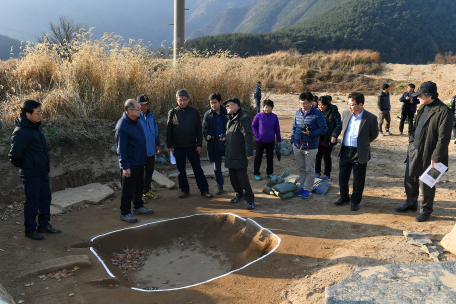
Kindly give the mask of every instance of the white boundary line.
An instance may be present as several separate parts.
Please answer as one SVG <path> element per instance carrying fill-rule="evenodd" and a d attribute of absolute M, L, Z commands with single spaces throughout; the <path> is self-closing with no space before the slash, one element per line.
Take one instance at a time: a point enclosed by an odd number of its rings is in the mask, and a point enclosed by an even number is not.
<path fill-rule="evenodd" d="M 268 229 L 264 228 L 255 221 L 251 219 L 249 219 L 261 228 L 269 232 L 272 236 L 277 237 L 278 243 L 274 249 L 273 249 L 265 255 L 247 264 L 240 268 L 231 271 L 225 274 L 219 276 L 200 283 L 195 284 L 177 288 L 170 289 L 156 290 L 146 290 L 138 288 L 131 287 L 131 289 L 144 292 L 149 292 L 172 291 L 179 290 L 188 288 L 204 284 L 209 282 L 223 277 L 243 269 L 252 264 L 263 259 L 275 251 L 281 243 L 281 239 L 275 234 Z M 144 224 L 132 227 L 125 228 L 99 235 L 91 239 L 91 243 L 97 238 L 117 232 L 125 230 L 132 229 L 152 224 L 186 218 L 203 215 L 232 215 L 246 222 L 246 219 L 232 213 L 206 213 L 204 214 L 196 214 L 187 216 L 158 221 Z M 106 265 L 93 248 L 94 247 L 90 247 L 91 252 L 94 254 L 101 263 L 107 272 L 110 277 L 115 277 L 110 271 Z"/>

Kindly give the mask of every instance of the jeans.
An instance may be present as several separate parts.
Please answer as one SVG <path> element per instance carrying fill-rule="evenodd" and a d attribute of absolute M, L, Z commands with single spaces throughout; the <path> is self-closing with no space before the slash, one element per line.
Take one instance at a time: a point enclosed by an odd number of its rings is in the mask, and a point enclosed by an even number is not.
<path fill-rule="evenodd" d="M 139 208 L 143 206 L 142 198 L 144 186 L 144 177 L 143 179 L 144 171 L 144 167 L 138 167 L 140 168 L 131 169 L 131 174 L 128 178 L 123 175 L 123 170 L 121 170 L 121 207 L 120 205 L 121 214 L 124 215 L 131 213 L 131 202 L 132 200 L 135 209 Z"/>
<path fill-rule="evenodd" d="M 243 168 L 239 169 L 235 168 L 229 168 L 229 174 L 231 183 L 235 192 L 238 197 L 245 197 L 246 201 L 249 202 L 254 202 L 254 196 L 249 180 L 248 174 L 247 172 L 247 168 Z"/>
<path fill-rule="evenodd" d="M 215 145 L 213 147 L 214 173 L 216 179 L 217 187 L 222 188 L 223 188 L 224 182 L 224 178 L 222 172 L 221 163 L 222 165 L 222 155 L 224 151 L 224 150 L 220 148 Z"/>
<path fill-rule="evenodd" d="M 207 181 L 203 171 L 201 167 L 199 155 L 196 150 L 196 145 L 191 147 L 174 147 L 174 155 L 176 159 L 176 163 L 179 173 L 178 178 L 179 184 L 179 188 L 184 192 L 189 192 L 190 189 L 187 177 L 186 168 L 186 161 L 187 157 L 191 165 L 193 170 L 197 185 L 201 193 L 208 192 L 209 189 Z"/>
<path fill-rule="evenodd" d="M 144 194 L 151 190 L 152 174 L 153 176 L 155 161 L 155 155 L 151 157 L 147 157 L 147 161 L 145 166 L 144 179 L 144 187 L 143 192 Z"/>
<path fill-rule="evenodd" d="M 256 153 L 254 161 L 254 175 L 260 175 L 260 169 L 262 161 L 263 155 L 264 150 L 266 149 L 267 161 L 266 174 L 268 175 L 273 174 L 273 158 L 274 154 L 273 153 L 275 145 L 275 142 L 266 143 L 256 142 Z"/>
<path fill-rule="evenodd" d="M 317 149 L 303 150 L 298 149 L 297 147 L 293 145 L 293 149 L 296 161 L 296 164 L 299 171 L 300 182 L 304 189 L 308 191 L 312 191 L 315 179 L 315 163 L 316 159 Z"/>
<path fill-rule="evenodd" d="M 351 198 L 351 202 L 359 204 L 361 201 L 364 188 L 367 168 L 367 163 L 359 164 L 358 160 L 357 149 L 350 149 L 345 146 L 341 146 L 341 153 L 339 163 L 339 176 L 340 198 L 346 201 L 350 201 L 349 190 L 349 181 L 352 169 L 353 171 L 353 192 Z"/>
<path fill-rule="evenodd" d="M 33 177 L 22 177 L 22 182 L 23 181 L 26 199 L 24 205 L 24 224 L 26 233 L 31 233 L 36 231 L 37 225 L 36 219 L 38 214 L 38 228 L 43 228 L 49 225 L 50 217 L 50 206 L 52 199 L 48 174 L 47 173 L 42 175 Z"/>
<path fill-rule="evenodd" d="M 324 158 L 324 164 L 325 162 L 324 171 L 324 175 L 327 175 L 329 178 L 332 167 L 332 162 L 331 155 L 333 148 L 332 146 L 327 146 L 319 145 L 318 147 L 318 151 L 316 155 L 315 169 L 315 173 L 321 174 L 321 166 L 322 158 Z"/>
<path fill-rule="evenodd" d="M 414 113 L 411 112 L 411 111 L 401 112 L 401 120 L 399 126 L 399 130 L 402 134 L 403 133 L 405 120 L 408 120 L 408 135 L 410 135 L 413 129 L 413 125 Z"/>

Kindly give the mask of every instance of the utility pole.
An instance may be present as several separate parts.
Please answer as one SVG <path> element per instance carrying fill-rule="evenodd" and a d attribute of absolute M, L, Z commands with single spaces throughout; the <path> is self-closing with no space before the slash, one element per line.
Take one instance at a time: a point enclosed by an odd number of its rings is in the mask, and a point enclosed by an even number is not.
<path fill-rule="evenodd" d="M 180 52 L 184 50 L 185 46 L 185 7 L 185 0 L 174 0 L 174 35 L 173 56 L 173 60 L 175 64 L 179 56 Z"/>

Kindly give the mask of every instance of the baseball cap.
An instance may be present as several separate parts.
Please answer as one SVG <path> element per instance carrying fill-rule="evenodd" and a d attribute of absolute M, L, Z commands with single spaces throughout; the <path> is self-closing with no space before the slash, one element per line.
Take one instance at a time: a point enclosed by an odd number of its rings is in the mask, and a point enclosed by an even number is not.
<path fill-rule="evenodd" d="M 421 94 L 426 93 L 433 94 L 437 93 L 437 85 L 433 82 L 427 81 L 429 82 L 425 82 L 420 85 L 417 91 L 411 94 L 412 97 L 416 97 Z"/>
<path fill-rule="evenodd" d="M 143 94 L 142 94 L 140 95 L 136 98 L 136 101 L 141 104 L 147 103 L 151 103 L 147 95 Z"/>
<path fill-rule="evenodd" d="M 236 103 L 239 107 L 240 105 L 240 100 L 237 98 L 231 98 L 223 102 L 223 103 L 225 106 L 228 102 L 232 102 Z"/>

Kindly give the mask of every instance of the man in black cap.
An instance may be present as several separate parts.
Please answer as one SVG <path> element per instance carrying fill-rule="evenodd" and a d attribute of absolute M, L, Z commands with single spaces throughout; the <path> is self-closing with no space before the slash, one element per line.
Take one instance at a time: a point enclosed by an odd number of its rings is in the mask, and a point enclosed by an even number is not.
<path fill-rule="evenodd" d="M 433 211 L 433 205 L 435 194 L 435 187 L 430 187 L 418 179 L 431 164 L 432 167 L 436 163 L 441 163 L 448 167 L 448 146 L 451 139 L 451 132 L 454 120 L 451 110 L 442 102 L 438 98 L 437 87 L 435 83 L 431 82 L 424 82 L 412 96 L 418 98 L 421 104 L 419 109 L 414 127 L 409 137 L 409 145 L 407 154 L 405 178 L 404 183 L 407 199 L 404 205 L 394 209 L 399 212 L 417 211 L 419 193 L 421 189 L 422 198 L 419 205 L 420 209 L 420 213 L 414 221 L 421 222 L 427 221 Z"/>
<path fill-rule="evenodd" d="M 403 94 L 399 100 L 403 103 L 401 111 L 401 120 L 399 126 L 399 130 L 402 136 L 403 132 L 405 120 L 408 120 L 408 135 L 410 135 L 412 131 L 413 127 L 413 121 L 416 110 L 416 106 L 420 103 L 417 97 L 410 96 L 414 93 L 415 88 L 415 84 L 410 83 L 407 88 L 407 92 L 403 93 Z"/>
<path fill-rule="evenodd" d="M 247 202 L 247 209 L 252 210 L 255 208 L 253 191 L 252 191 L 247 172 L 248 162 L 253 158 L 252 143 L 253 134 L 251 126 L 252 122 L 249 116 L 243 112 L 240 106 L 240 100 L 237 98 L 230 98 L 224 102 L 229 118 L 226 129 L 225 160 L 225 167 L 229 169 L 230 180 L 236 194 L 230 203 L 237 203 L 245 199 Z"/>
<path fill-rule="evenodd" d="M 209 187 L 203 171 L 201 167 L 199 155 L 202 149 L 202 126 L 198 110 L 188 105 L 190 98 L 189 92 L 185 89 L 179 89 L 176 94 L 176 99 L 178 106 L 169 111 L 167 125 L 167 145 L 169 153 L 173 152 L 176 160 L 177 168 L 179 172 L 178 179 L 181 192 L 178 198 L 186 198 L 189 194 L 189 184 L 187 179 L 186 166 L 186 158 L 190 161 L 195 177 L 197 185 L 201 193 L 201 195 L 211 199 L 213 196 L 209 191 Z"/>

